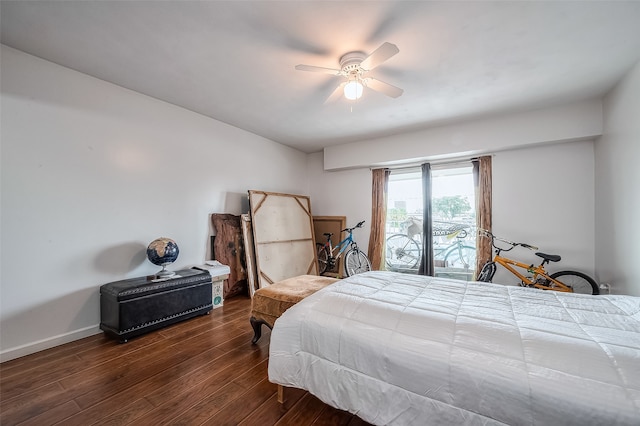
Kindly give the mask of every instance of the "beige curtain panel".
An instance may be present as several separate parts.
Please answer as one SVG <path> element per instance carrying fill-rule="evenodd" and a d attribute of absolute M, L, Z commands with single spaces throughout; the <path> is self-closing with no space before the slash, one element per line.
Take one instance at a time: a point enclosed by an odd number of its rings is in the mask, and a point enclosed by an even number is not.
<path fill-rule="evenodd" d="M 476 205 L 476 224 L 478 229 L 492 230 L 492 160 L 491 156 L 484 156 L 473 160 L 473 169 L 475 189 Z M 476 245 L 477 252 L 476 269 L 476 279 L 484 264 L 492 258 L 491 240 L 478 234 Z"/>
<path fill-rule="evenodd" d="M 371 230 L 369 239 L 368 256 L 371 262 L 373 270 L 383 270 L 385 258 L 384 256 L 385 246 L 385 230 L 387 207 L 388 182 L 390 173 L 390 169 L 374 169 L 372 172 L 372 207 Z"/>

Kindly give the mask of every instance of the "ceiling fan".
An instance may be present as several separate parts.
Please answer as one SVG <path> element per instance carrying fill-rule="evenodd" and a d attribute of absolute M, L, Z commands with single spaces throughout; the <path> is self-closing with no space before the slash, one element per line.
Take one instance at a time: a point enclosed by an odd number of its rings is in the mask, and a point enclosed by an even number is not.
<path fill-rule="evenodd" d="M 301 71 L 320 72 L 338 76 L 345 77 L 346 81 L 342 82 L 335 90 L 325 103 L 334 100 L 342 94 L 349 100 L 354 100 L 358 99 L 362 96 L 364 87 L 380 92 L 393 98 L 397 98 L 403 94 L 403 90 L 397 87 L 374 78 L 366 76 L 366 74 L 399 52 L 398 47 L 394 44 L 385 42 L 367 57 L 365 53 L 357 51 L 347 53 L 340 58 L 340 69 L 335 69 L 306 65 L 298 65 L 294 68 Z"/>

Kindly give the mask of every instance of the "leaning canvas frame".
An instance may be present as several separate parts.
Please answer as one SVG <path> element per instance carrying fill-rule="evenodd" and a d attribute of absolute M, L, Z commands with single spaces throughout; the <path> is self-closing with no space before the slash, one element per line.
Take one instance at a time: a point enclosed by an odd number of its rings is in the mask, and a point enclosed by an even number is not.
<path fill-rule="evenodd" d="M 313 216 L 314 234 L 317 245 L 326 243 L 326 237 L 322 234 L 327 233 L 332 233 L 331 241 L 334 247 L 343 239 L 344 235 L 342 235 L 341 231 L 346 228 L 346 216 Z M 343 262 L 341 258 L 339 258 L 334 269 L 326 271 L 323 275 L 334 276 L 338 277 L 343 276 L 342 267 Z"/>
<path fill-rule="evenodd" d="M 313 217 L 311 211 L 310 200 L 308 196 L 267 192 L 263 191 L 249 190 L 249 197 L 256 263 L 256 268 L 259 288 L 264 288 L 276 282 L 299 275 L 318 275 L 318 269 L 313 228 Z"/>

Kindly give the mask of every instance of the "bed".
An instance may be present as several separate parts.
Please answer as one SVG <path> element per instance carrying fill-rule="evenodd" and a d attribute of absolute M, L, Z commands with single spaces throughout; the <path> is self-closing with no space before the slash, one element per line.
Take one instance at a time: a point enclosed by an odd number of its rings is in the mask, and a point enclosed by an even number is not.
<path fill-rule="evenodd" d="M 628 296 L 597 296 L 570 294 L 486 283 L 469 282 L 386 272 L 368 272 L 341 280 L 306 298 L 285 312 L 275 323 L 271 336 L 268 373 L 270 381 L 283 386 L 305 389 L 329 405 L 355 414 L 372 424 L 423 425 L 492 425 L 497 424 L 520 425 L 640 425 L 640 298 Z"/>

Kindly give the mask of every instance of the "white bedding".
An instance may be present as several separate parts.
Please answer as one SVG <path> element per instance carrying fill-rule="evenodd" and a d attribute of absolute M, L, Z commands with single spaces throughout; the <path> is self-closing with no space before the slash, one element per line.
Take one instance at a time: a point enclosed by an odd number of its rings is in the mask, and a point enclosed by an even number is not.
<path fill-rule="evenodd" d="M 424 425 L 502 424 L 517 425 L 640 425 L 640 298 L 625 296 L 600 296 L 578 295 L 485 283 L 475 283 L 386 272 L 369 272 L 342 280 L 313 294 L 286 311 L 276 322 L 271 335 L 269 367 L 269 379 L 274 383 L 308 390 L 326 403 L 355 414 L 373 424 Z"/>

